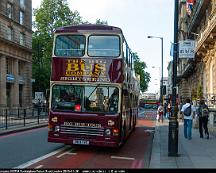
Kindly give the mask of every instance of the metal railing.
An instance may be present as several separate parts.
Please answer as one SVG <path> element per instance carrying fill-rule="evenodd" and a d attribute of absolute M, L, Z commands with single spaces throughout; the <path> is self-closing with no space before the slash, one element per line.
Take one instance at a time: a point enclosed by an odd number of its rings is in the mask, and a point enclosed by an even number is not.
<path fill-rule="evenodd" d="M 24 126 L 35 125 L 45 123 L 47 123 L 48 119 L 48 108 L 44 106 L 39 106 L 41 107 L 27 108 L 9 109 L 0 109 L 0 131 L 2 130 L 15 128 L 26 127 Z"/>

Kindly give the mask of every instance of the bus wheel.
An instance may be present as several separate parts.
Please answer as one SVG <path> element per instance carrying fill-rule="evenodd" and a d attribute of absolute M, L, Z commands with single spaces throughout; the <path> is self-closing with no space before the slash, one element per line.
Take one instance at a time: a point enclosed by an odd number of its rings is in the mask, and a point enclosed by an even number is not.
<path fill-rule="evenodd" d="M 126 135 L 126 126 L 124 125 L 121 132 L 121 142 L 120 140 L 121 145 L 123 145 L 125 141 Z"/>

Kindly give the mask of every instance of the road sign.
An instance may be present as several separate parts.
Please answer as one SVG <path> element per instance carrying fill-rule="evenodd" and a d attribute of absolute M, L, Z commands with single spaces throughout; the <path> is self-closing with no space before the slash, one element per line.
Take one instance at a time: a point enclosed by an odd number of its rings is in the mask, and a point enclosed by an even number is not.
<path fill-rule="evenodd" d="M 179 41 L 179 58 L 194 58 L 195 54 L 195 41 L 193 40 L 182 40 L 184 41 Z"/>

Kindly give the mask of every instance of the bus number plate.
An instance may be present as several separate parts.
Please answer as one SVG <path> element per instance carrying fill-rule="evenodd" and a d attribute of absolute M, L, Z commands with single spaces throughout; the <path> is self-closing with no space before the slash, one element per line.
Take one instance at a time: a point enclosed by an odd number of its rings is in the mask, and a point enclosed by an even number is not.
<path fill-rule="evenodd" d="M 89 141 L 83 140 L 73 140 L 73 144 L 85 145 L 89 145 Z"/>

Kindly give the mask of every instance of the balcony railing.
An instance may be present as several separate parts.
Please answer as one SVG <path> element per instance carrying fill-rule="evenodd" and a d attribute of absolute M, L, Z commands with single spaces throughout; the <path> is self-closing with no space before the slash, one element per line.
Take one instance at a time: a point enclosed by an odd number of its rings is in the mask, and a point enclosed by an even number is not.
<path fill-rule="evenodd" d="M 196 23 L 203 14 L 205 14 L 205 10 L 204 10 L 209 2 L 211 1 L 209 0 L 197 0 L 195 6 L 193 7 L 193 11 L 191 15 L 191 19 L 189 20 L 188 31 L 191 32 L 192 30 L 192 29 Z M 198 23 L 200 24 L 200 20 Z"/>
<path fill-rule="evenodd" d="M 200 33 L 198 38 L 197 39 L 197 43 L 196 52 L 197 52 L 205 41 L 212 31 L 216 26 L 216 8 L 215 8 L 210 15 L 208 19 L 208 20 L 205 25 L 203 25 L 201 29 L 201 33 Z"/>

